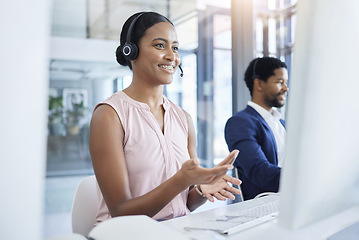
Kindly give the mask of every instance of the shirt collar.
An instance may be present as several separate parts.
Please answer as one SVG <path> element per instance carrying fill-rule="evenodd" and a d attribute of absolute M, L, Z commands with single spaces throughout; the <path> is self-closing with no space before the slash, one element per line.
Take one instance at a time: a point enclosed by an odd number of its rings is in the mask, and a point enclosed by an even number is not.
<path fill-rule="evenodd" d="M 281 113 L 276 110 L 275 108 L 271 108 L 270 112 L 259 105 L 251 101 L 249 101 L 248 104 L 250 106 L 256 110 L 264 119 L 272 118 L 274 117 L 278 119 L 281 119 Z"/>

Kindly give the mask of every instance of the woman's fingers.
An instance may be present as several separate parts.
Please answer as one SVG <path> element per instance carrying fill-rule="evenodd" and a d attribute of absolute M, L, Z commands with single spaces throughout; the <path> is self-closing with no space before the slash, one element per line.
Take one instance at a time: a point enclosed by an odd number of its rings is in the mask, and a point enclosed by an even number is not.
<path fill-rule="evenodd" d="M 222 193 L 218 192 L 216 193 L 214 193 L 214 198 L 215 196 L 218 200 L 222 201 L 225 201 L 227 198 L 225 196 L 224 197 Z"/>
<path fill-rule="evenodd" d="M 241 194 L 241 191 L 238 189 L 234 187 L 230 186 L 229 186 L 226 188 L 227 192 L 234 194 Z"/>
<path fill-rule="evenodd" d="M 221 201 L 225 201 L 228 198 L 234 200 L 235 198 L 235 196 L 229 192 L 223 189 L 221 191 L 212 193 L 210 194 L 205 194 L 205 195 L 209 201 L 214 202 L 213 196 L 214 197 L 219 200 Z"/>
<path fill-rule="evenodd" d="M 205 194 L 205 195 L 210 202 L 214 202 L 214 199 L 211 194 Z"/>
<path fill-rule="evenodd" d="M 231 153 L 233 154 L 232 157 L 231 157 L 229 162 L 228 163 L 228 164 L 232 165 L 236 159 L 239 153 L 239 150 L 233 150 Z"/>
<path fill-rule="evenodd" d="M 200 163 L 197 158 L 189 160 L 183 163 L 182 169 L 184 173 L 186 180 L 189 180 L 190 185 L 197 184 L 212 184 L 221 178 L 225 176 L 228 170 L 233 169 L 233 163 L 237 156 L 239 152 L 238 150 L 233 150 L 222 162 L 213 168 L 209 169 L 200 167 Z M 237 185 L 241 183 L 239 179 L 229 177 L 225 177 L 225 180 L 232 183 Z"/>
<path fill-rule="evenodd" d="M 220 179 L 224 177 L 229 169 L 234 168 L 231 166 L 226 165 L 224 166 L 217 167 L 210 169 L 202 169 L 203 171 L 202 176 L 207 176 L 206 182 L 200 183 L 201 184 L 212 184 L 216 182 Z"/>
<path fill-rule="evenodd" d="M 217 165 L 218 166 L 228 165 L 232 165 L 237 157 L 239 153 L 239 151 L 237 150 L 233 150 L 222 162 Z"/>
<path fill-rule="evenodd" d="M 225 175 L 223 178 L 224 180 L 231 183 L 235 185 L 240 185 L 242 182 L 240 179 L 232 177 L 228 175 Z"/>
<path fill-rule="evenodd" d="M 224 195 L 224 198 L 230 198 L 232 200 L 236 199 L 235 198 L 235 196 L 229 192 L 225 190 L 223 190 L 220 192 L 223 197 Z"/>
<path fill-rule="evenodd" d="M 202 192 L 203 192 L 208 199 L 208 200 L 212 202 L 213 198 L 215 198 L 222 201 L 226 200 L 228 198 L 233 200 L 235 199 L 235 195 L 233 194 L 241 194 L 240 190 L 232 186 L 230 183 L 233 182 L 237 184 L 241 182 L 241 181 L 235 178 L 231 177 L 225 174 L 222 178 L 216 181 L 215 178 L 211 179 L 215 182 L 212 184 L 207 184 L 201 185 Z"/>

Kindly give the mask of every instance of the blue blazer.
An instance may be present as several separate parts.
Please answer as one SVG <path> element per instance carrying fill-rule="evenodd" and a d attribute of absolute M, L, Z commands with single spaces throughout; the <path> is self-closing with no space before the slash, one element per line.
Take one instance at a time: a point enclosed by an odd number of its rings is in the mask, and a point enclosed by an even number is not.
<path fill-rule="evenodd" d="M 251 199 L 260 193 L 265 192 L 278 192 L 281 169 L 278 165 L 277 147 L 274 135 L 266 122 L 256 110 L 249 106 L 247 106 L 244 110 L 238 112 L 230 118 L 228 120 L 225 127 L 225 139 L 230 151 L 237 149 L 240 151 L 234 165 L 238 170 L 240 178 L 242 181 L 241 187 L 244 199 L 246 200 Z M 281 120 L 284 127 L 285 125 L 284 120 Z"/>

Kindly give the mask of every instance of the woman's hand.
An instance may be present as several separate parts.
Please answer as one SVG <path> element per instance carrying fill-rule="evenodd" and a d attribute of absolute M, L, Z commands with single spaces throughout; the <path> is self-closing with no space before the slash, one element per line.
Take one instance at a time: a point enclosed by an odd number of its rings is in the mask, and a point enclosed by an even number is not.
<path fill-rule="evenodd" d="M 187 161 L 183 163 L 182 167 L 178 173 L 178 174 L 182 175 L 183 182 L 188 186 L 196 184 L 212 184 L 224 177 L 227 171 L 233 168 L 233 163 L 237 156 L 239 152 L 238 150 L 233 150 L 223 161 L 214 167 L 210 169 L 204 168 L 199 166 L 199 159 L 192 159 Z"/>
<path fill-rule="evenodd" d="M 214 183 L 212 184 L 199 185 L 201 191 L 207 198 L 210 202 L 214 202 L 214 197 L 219 200 L 224 201 L 228 198 L 234 200 L 235 198 L 236 197 L 232 194 L 240 194 L 241 192 L 240 190 L 230 185 L 229 182 L 235 185 L 240 185 L 242 181 L 236 178 L 228 176 L 230 175 L 225 175 L 225 176 Z"/>

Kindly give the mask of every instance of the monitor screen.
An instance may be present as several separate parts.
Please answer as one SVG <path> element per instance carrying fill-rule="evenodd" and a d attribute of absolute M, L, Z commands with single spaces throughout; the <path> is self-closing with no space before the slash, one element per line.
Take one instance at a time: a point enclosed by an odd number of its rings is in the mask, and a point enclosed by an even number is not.
<path fill-rule="evenodd" d="M 286 161 L 282 171 L 280 190 L 281 198 L 280 207 L 279 224 L 290 229 L 296 229 L 323 219 L 359 204 L 359 46 L 359 28 L 350 24 L 359 22 L 359 16 L 356 11 L 359 7 L 359 1 L 318 1 L 300 0 L 298 4 L 298 10 L 296 36 L 288 102 L 287 131 L 287 150 Z"/>

